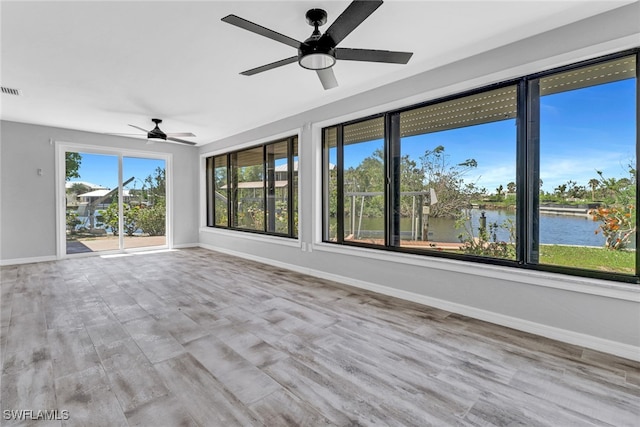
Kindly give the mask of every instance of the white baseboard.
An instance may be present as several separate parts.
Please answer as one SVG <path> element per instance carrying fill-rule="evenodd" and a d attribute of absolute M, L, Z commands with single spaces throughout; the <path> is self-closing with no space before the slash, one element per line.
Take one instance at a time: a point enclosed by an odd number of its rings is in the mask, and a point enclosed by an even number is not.
<path fill-rule="evenodd" d="M 637 361 L 640 361 L 640 348 L 638 347 L 573 331 L 550 326 L 473 307 L 394 288 L 304 267 L 223 248 L 201 243 L 199 247 L 279 267 L 320 278 L 334 281 L 355 287 L 417 303 L 477 319 L 575 345 Z"/>
<path fill-rule="evenodd" d="M 184 244 L 175 244 L 171 247 L 174 249 L 179 249 L 194 248 L 201 247 L 201 245 L 197 243 L 186 243 Z"/>
<path fill-rule="evenodd" d="M 54 261 L 58 259 L 56 256 L 42 256 L 44 257 L 39 257 L 19 258 L 0 260 L 0 266 L 7 266 L 25 264 Z"/>

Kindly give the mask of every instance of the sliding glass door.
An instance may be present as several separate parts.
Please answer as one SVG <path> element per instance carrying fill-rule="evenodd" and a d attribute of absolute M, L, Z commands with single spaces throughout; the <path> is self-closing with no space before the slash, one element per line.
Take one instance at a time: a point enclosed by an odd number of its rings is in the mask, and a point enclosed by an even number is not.
<path fill-rule="evenodd" d="M 123 229 L 124 235 L 123 240 L 125 248 L 133 248 L 166 245 L 166 167 L 165 160 L 134 157 L 123 157 L 123 180 L 128 183 L 124 186 L 123 209 Z"/>
<path fill-rule="evenodd" d="M 150 158 L 142 156 L 125 156 L 119 153 L 109 154 L 86 151 L 76 151 L 65 149 L 64 154 L 64 213 L 65 254 L 72 254 L 111 251 L 119 251 L 132 248 L 167 247 L 167 211 L 166 160 L 162 158 Z"/>

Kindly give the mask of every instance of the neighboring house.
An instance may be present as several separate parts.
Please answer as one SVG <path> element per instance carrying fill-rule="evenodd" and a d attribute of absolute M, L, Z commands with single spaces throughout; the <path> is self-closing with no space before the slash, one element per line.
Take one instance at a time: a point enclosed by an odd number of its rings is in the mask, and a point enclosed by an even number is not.
<path fill-rule="evenodd" d="M 99 200 L 107 195 L 111 190 L 107 189 L 99 189 L 84 193 L 77 196 L 80 203 L 86 203 L 99 202 L 97 206 L 103 207 L 108 205 L 111 203 L 113 198 L 109 197 L 101 201 Z M 126 202 L 130 197 L 129 190 L 125 189 L 123 191 L 123 198 Z"/>

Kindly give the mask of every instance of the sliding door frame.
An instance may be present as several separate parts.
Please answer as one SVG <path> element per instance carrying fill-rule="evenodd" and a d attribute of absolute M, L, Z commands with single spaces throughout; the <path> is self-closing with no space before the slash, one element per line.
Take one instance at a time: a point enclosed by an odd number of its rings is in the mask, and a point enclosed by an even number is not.
<path fill-rule="evenodd" d="M 71 256 L 116 254 L 162 248 L 173 249 L 173 183 L 172 154 L 132 150 L 128 149 L 107 147 L 61 141 L 55 141 L 55 177 L 56 217 L 55 221 L 56 227 L 56 256 L 58 260 Z M 66 254 L 66 195 L 65 190 L 66 176 L 65 152 L 78 152 L 82 153 L 117 156 L 118 160 L 118 200 L 123 201 L 123 159 L 128 157 L 164 160 L 165 164 L 166 208 L 166 222 L 165 245 L 160 246 L 125 249 L 123 242 L 123 232 L 119 233 L 119 249 L 85 254 Z M 119 202 L 119 229 L 123 230 L 123 205 Z"/>

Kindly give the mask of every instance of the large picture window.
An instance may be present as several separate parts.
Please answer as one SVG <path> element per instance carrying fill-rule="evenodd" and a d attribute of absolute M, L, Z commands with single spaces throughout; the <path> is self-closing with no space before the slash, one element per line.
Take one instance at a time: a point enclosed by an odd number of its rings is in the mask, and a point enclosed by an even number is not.
<path fill-rule="evenodd" d="M 516 126 L 517 86 L 509 86 L 399 113 L 400 149 L 400 176 L 399 213 L 401 246 L 405 247 L 515 259 L 516 194 Z"/>
<path fill-rule="evenodd" d="M 637 185 L 638 117 L 637 52 L 611 56 L 526 77 L 502 84 L 357 121 L 331 126 L 323 130 L 323 241 L 347 245 L 362 245 L 395 251 L 417 253 L 638 283 Z"/>
<path fill-rule="evenodd" d="M 635 273 L 637 185 L 636 176 L 636 99 L 635 56 L 629 56 L 548 75 L 532 81 L 531 85 L 539 100 L 533 115 L 539 115 L 540 166 L 539 207 L 539 263 L 631 274 Z"/>
<path fill-rule="evenodd" d="M 206 159 L 207 171 L 207 226 L 237 229 L 293 237 L 297 237 L 297 203 L 298 145 L 297 136 L 243 150 L 213 156 Z"/>

